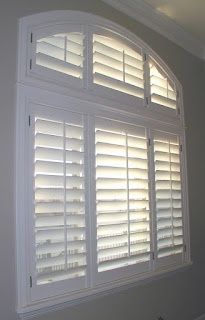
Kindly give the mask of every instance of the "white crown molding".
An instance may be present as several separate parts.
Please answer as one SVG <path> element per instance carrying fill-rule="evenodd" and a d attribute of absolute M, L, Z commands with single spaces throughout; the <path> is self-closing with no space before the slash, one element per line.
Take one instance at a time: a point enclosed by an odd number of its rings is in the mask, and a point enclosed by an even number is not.
<path fill-rule="evenodd" d="M 142 0 L 102 0 L 112 6 L 118 10 L 124 13 L 157 32 L 164 36 L 173 42 L 201 59 L 205 59 L 205 45 L 195 38 L 176 23 L 172 20 L 156 10 Z"/>

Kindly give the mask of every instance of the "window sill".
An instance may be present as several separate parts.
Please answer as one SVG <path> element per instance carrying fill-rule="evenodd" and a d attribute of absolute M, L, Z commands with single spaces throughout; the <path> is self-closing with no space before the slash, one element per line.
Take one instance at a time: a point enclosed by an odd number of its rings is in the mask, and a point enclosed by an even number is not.
<path fill-rule="evenodd" d="M 17 311 L 19 319 L 30 319 L 34 317 L 39 316 L 51 312 L 64 309 L 71 306 L 90 301 L 103 296 L 119 292 L 123 290 L 126 290 L 132 287 L 151 282 L 165 277 L 185 270 L 190 267 L 193 263 L 191 261 L 179 266 L 173 266 L 168 269 L 164 270 L 160 270 L 143 274 L 124 280 L 117 281 L 113 283 L 108 283 L 99 287 L 92 289 L 85 290 L 74 295 L 64 295 L 59 297 L 55 297 L 51 299 L 45 299 L 37 302 L 37 303 L 22 308 L 18 307 Z"/>

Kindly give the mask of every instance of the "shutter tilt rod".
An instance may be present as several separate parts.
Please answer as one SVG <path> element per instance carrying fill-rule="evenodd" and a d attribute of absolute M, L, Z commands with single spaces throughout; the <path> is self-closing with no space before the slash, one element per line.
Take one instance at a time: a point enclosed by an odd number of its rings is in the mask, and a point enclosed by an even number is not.
<path fill-rule="evenodd" d="M 32 277 L 30 275 L 30 289 L 32 286 Z"/>

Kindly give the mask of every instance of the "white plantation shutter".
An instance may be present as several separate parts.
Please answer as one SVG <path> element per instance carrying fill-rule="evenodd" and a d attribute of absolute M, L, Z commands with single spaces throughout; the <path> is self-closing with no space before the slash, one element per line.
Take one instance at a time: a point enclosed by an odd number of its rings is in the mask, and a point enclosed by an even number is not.
<path fill-rule="evenodd" d="M 183 253 L 183 229 L 182 206 L 182 190 L 181 179 L 180 146 L 178 136 L 156 131 L 154 134 L 154 151 L 155 173 L 156 199 L 156 208 L 157 230 L 157 254 L 158 258 L 166 257 Z"/>
<path fill-rule="evenodd" d="M 158 64 L 151 58 L 149 60 L 150 79 L 151 101 L 152 102 L 171 109 L 176 109 L 177 97 L 176 89 L 174 83 L 170 80 L 168 76 Z"/>
<path fill-rule="evenodd" d="M 112 270 L 150 260 L 150 236 L 149 213 L 148 178 L 147 141 L 144 127 L 138 127 L 130 128 L 124 124 L 117 125 L 115 121 L 97 119 L 95 133 L 96 163 L 96 203 L 97 225 L 97 254 L 98 272 Z"/>
<path fill-rule="evenodd" d="M 33 71 L 39 73 L 43 80 L 44 73 L 47 78 L 61 81 L 68 85 L 76 85 L 85 84 L 90 84 L 87 87 L 89 93 L 93 92 L 111 95 L 113 93 L 119 100 L 119 92 L 133 97 L 127 100 L 132 104 L 135 97 L 140 98 L 142 105 L 145 98 L 150 96 L 150 103 L 160 107 L 167 111 L 179 109 L 177 96 L 180 94 L 176 83 L 163 68 L 147 51 L 143 46 L 128 40 L 120 39 L 111 31 L 106 30 L 97 31 L 99 27 L 94 28 L 86 25 L 87 29 L 80 25 L 71 25 L 72 31 L 58 32 L 54 33 L 53 29 L 44 31 L 40 30 L 38 34 L 34 37 L 36 41 L 33 52 L 35 62 Z M 32 58 L 29 64 L 31 71 L 33 68 Z M 148 55 L 148 65 L 143 60 Z M 88 40 L 91 35 L 92 43 Z M 59 72 L 54 74 L 51 70 Z"/>
<path fill-rule="evenodd" d="M 35 202 L 34 207 L 35 224 L 36 270 L 37 285 L 45 284 L 67 279 L 74 279 L 86 276 L 86 256 L 85 233 L 85 217 L 84 194 L 84 144 L 83 123 L 81 117 L 72 115 L 69 122 L 59 121 L 52 120 L 40 117 L 35 117 L 34 174 L 35 183 L 34 186 L 34 198 Z"/>
<path fill-rule="evenodd" d="M 81 32 L 71 32 L 69 33 L 63 33 L 51 35 L 43 38 L 38 39 L 36 45 L 36 64 L 45 68 L 54 70 L 73 77 L 82 79 L 83 75 L 84 48 L 84 42 L 83 44 L 84 36 Z"/>
<path fill-rule="evenodd" d="M 17 310 L 23 317 L 51 309 L 59 304 L 77 303 L 86 297 L 105 294 L 118 287 L 131 286 L 138 282 L 175 270 L 190 263 L 187 181 L 186 177 L 185 132 L 182 92 L 182 88 L 176 77 L 155 53 L 139 39 L 121 26 L 102 18 L 81 12 L 63 12 L 59 11 L 22 18 L 19 24 L 19 40 L 16 127 L 17 144 L 16 153 L 16 208 L 18 297 Z"/>
<path fill-rule="evenodd" d="M 144 83 L 143 58 L 142 54 L 140 50 L 134 50 L 128 46 L 124 43 L 114 38 L 104 36 L 96 34 L 93 34 L 93 83 L 112 89 L 132 95 L 137 97 L 144 98 Z"/>

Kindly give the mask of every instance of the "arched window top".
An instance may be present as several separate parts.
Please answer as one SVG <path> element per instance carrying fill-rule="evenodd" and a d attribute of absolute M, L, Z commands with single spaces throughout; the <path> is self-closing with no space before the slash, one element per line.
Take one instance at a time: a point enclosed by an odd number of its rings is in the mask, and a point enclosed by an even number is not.
<path fill-rule="evenodd" d="M 36 65 L 41 66 L 47 69 L 54 70 L 73 77 L 81 79 L 83 78 L 83 72 L 84 50 L 84 45 L 83 41 L 84 37 L 83 33 L 75 31 L 77 32 L 72 32 L 53 34 L 42 38 L 36 39 Z"/>
<path fill-rule="evenodd" d="M 26 66 L 22 61 L 20 81 L 24 80 L 30 78 L 40 79 L 41 82 L 54 83 L 65 87 L 80 88 L 89 93 L 125 102 L 132 105 L 137 104 L 150 110 L 159 111 L 175 116 L 179 116 L 180 110 L 181 91 L 179 82 L 170 70 L 152 50 L 143 42 L 130 32 L 123 28 L 107 20 L 87 13 L 67 11 L 59 11 L 48 13 L 43 13 L 21 19 L 21 54 L 28 62 Z M 29 41 L 25 41 L 26 34 Z"/>

